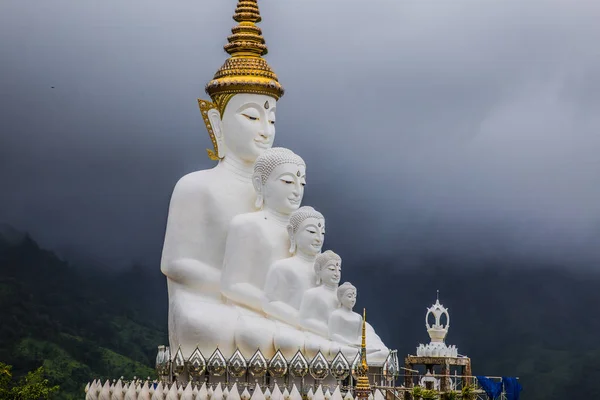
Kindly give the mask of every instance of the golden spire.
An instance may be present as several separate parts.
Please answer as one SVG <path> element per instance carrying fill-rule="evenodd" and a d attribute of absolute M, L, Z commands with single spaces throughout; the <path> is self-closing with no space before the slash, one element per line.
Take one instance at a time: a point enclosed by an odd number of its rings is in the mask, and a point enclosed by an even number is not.
<path fill-rule="evenodd" d="M 366 308 L 363 308 L 362 334 L 361 353 L 361 362 L 362 366 L 365 370 L 369 368 L 368 367 L 366 359 Z"/>
<path fill-rule="evenodd" d="M 235 94 L 246 93 L 268 95 L 278 100 L 285 93 L 275 74 L 262 56 L 266 55 L 268 50 L 260 28 L 255 24 L 261 21 L 257 0 L 239 0 L 233 18 L 239 24 L 231 29 L 232 33 L 229 37 L 224 49 L 230 56 L 216 73 L 213 79 L 206 84 L 205 91 L 212 98 L 212 102 L 198 99 L 201 112 L 215 151 L 207 149 L 209 158 L 216 160 L 220 159 L 218 145 L 208 115 L 209 109 L 218 109 L 222 119 L 227 103 Z"/>
<path fill-rule="evenodd" d="M 356 387 L 356 399 L 368 399 L 371 389 L 369 380 L 368 375 L 368 366 L 366 356 L 366 309 L 363 309 L 362 333 L 361 352 L 361 366 L 359 370 Z"/>
<path fill-rule="evenodd" d="M 233 18 L 239 24 L 232 28 L 232 32 L 224 49 L 230 56 L 216 73 L 213 79 L 207 84 L 205 89 L 207 93 L 214 101 L 222 115 L 229 98 L 238 93 L 251 93 L 268 95 L 273 97 L 277 100 L 285 93 L 276 75 L 262 56 L 266 55 L 268 50 L 260 28 L 255 24 L 261 21 L 257 0 L 239 0 Z"/>

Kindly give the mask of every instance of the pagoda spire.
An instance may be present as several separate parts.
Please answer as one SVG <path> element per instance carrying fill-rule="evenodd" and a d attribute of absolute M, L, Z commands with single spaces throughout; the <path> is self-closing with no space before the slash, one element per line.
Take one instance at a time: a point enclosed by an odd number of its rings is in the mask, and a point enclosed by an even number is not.
<path fill-rule="evenodd" d="M 213 79 L 206 85 L 205 90 L 219 109 L 222 115 L 227 102 L 234 94 L 243 93 L 251 93 L 268 95 L 278 100 L 284 93 L 283 87 L 279 83 L 277 77 L 263 57 L 268 51 L 261 29 L 256 25 L 262 19 L 259 10 L 257 0 L 238 0 L 237 6 L 234 13 L 233 18 L 238 24 L 231 29 L 231 35 L 227 36 L 228 43 L 224 45 L 224 49 L 230 56 L 216 73 Z"/>
<path fill-rule="evenodd" d="M 260 29 L 255 24 L 262 20 L 258 6 L 257 0 L 239 0 L 234 14 L 233 19 L 239 24 L 232 29 L 232 35 L 228 37 L 228 44 L 224 46 L 224 50 L 233 57 L 240 56 L 255 57 L 259 57 L 267 54 L 268 50 Z"/>
<path fill-rule="evenodd" d="M 369 380 L 368 375 L 368 367 L 366 353 L 366 309 L 363 309 L 362 331 L 361 350 L 361 365 L 359 369 L 355 391 L 355 398 L 362 400 L 367 400 L 371 393 L 371 389 Z"/>

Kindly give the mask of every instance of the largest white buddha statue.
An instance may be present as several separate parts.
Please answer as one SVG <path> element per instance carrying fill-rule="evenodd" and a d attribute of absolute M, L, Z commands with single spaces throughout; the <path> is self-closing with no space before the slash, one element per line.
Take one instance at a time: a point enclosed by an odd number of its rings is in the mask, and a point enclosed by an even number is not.
<path fill-rule="evenodd" d="M 255 24 L 261 20 L 256 0 L 239 2 L 233 19 L 239 23 L 233 29 L 224 50 L 231 55 L 205 88 L 212 101 L 198 100 L 201 112 L 214 148 L 208 151 L 210 158 L 219 161 L 214 168 L 190 173 L 179 180 L 172 194 L 160 269 L 167 276 L 169 297 L 169 343 L 174 352 L 180 345 L 183 353 L 188 355 L 198 346 L 205 355 L 210 355 L 217 345 L 226 357 L 235 351 L 233 337 L 237 314 L 236 309 L 222 303 L 220 291 L 221 272 L 228 226 L 235 215 L 256 211 L 256 196 L 252 182 L 253 166 L 257 157 L 272 146 L 275 133 L 276 102 L 283 94 L 283 88 L 267 63 L 262 57 L 268 52 L 261 31 Z"/>

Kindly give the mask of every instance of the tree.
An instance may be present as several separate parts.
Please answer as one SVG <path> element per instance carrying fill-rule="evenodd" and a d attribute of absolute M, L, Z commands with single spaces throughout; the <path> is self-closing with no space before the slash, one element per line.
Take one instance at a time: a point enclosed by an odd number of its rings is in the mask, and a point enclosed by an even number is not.
<path fill-rule="evenodd" d="M 21 378 L 18 383 L 14 383 L 12 377 L 12 366 L 0 362 L 0 400 L 42 400 L 51 399 L 53 394 L 59 390 L 59 386 L 50 386 L 48 380 L 44 378 L 44 371 L 42 366 L 33 371 L 28 372 L 26 376 Z"/>

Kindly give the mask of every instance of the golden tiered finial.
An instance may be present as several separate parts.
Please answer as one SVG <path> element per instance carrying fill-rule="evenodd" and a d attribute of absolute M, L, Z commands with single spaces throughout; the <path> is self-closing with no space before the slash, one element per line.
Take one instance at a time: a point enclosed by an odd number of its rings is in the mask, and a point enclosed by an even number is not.
<path fill-rule="evenodd" d="M 356 393 L 355 398 L 360 399 L 368 399 L 371 389 L 369 380 L 368 375 L 368 367 L 366 355 L 366 309 L 363 309 L 362 333 L 361 352 L 361 366 L 359 370 L 356 387 Z"/>
<path fill-rule="evenodd" d="M 218 145 L 208 118 L 208 110 L 213 108 L 218 109 L 222 118 L 226 105 L 235 94 L 244 93 L 262 94 L 274 97 L 277 101 L 285 93 L 275 74 L 262 56 L 266 55 L 268 50 L 260 28 L 255 24 L 261 21 L 257 0 L 239 0 L 233 18 L 239 24 L 231 29 L 232 33 L 228 38 L 228 42 L 223 49 L 231 56 L 216 73 L 213 79 L 205 87 L 206 93 L 211 97 L 212 102 L 198 99 L 202 115 L 214 147 L 214 152 L 208 149 L 209 157 L 215 160 L 219 159 L 218 154 Z"/>
<path fill-rule="evenodd" d="M 368 370 L 368 367 L 366 359 L 366 310 L 364 307 L 363 311 L 362 330 L 361 355 L 361 365 L 364 370 Z"/>

